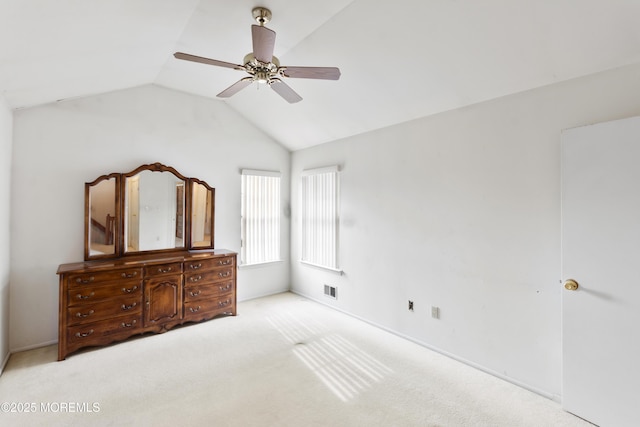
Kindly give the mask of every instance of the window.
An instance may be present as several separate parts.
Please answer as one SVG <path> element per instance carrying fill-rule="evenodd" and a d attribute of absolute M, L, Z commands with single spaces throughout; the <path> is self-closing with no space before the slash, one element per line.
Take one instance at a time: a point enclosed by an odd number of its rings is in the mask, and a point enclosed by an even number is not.
<path fill-rule="evenodd" d="M 280 173 L 254 170 L 242 170 L 241 209 L 242 220 L 241 227 L 242 244 L 241 249 L 241 261 L 242 265 L 256 264 L 280 261 L 280 214 L 281 210 L 280 193 Z"/>
<path fill-rule="evenodd" d="M 338 271 L 338 227 L 339 223 L 338 190 L 338 166 L 302 171 L 302 191 L 301 197 L 302 205 L 301 209 L 302 225 L 301 260 L 306 263 Z"/>

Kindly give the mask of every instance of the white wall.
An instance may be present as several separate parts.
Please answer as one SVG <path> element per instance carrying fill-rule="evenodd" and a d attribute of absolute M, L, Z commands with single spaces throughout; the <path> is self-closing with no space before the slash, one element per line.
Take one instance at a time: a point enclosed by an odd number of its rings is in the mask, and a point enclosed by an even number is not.
<path fill-rule="evenodd" d="M 491 101 L 297 152 L 292 154 L 292 289 L 415 340 L 555 399 L 561 394 L 560 171 L 559 138 L 563 129 L 640 114 L 640 64 Z M 341 166 L 341 196 L 340 261 L 344 276 L 299 264 L 299 185 L 301 170 L 336 164 Z M 323 296 L 323 283 L 338 286 L 338 299 L 334 301 Z M 440 307 L 441 320 L 431 319 L 431 306 Z M 414 300 L 415 312 L 407 311 L 408 300 Z"/>
<path fill-rule="evenodd" d="M 185 176 L 200 178 L 216 189 L 215 246 L 236 251 L 240 250 L 240 168 L 278 170 L 283 173 L 283 185 L 289 188 L 290 153 L 246 121 L 220 101 L 197 97 L 154 86 L 145 86 L 87 98 L 61 102 L 14 112 L 14 142 L 11 211 L 12 216 L 11 305 L 10 349 L 16 351 L 57 341 L 58 285 L 57 268 L 60 263 L 82 261 L 83 254 L 84 184 L 105 173 L 130 171 L 142 164 L 157 162 L 172 166 Z M 285 262 L 257 269 L 240 270 L 238 277 L 238 299 L 242 300 L 289 289 L 289 263 Z M 283 218 L 283 242 L 289 242 L 289 219 Z M 285 190 L 283 200 L 283 211 L 290 204 Z M 289 258 L 288 243 L 283 248 L 285 258 Z"/>
<path fill-rule="evenodd" d="M 9 290 L 10 260 L 10 180 L 11 174 L 12 140 L 13 116 L 4 99 L 0 95 L 0 372 L 9 355 Z"/>

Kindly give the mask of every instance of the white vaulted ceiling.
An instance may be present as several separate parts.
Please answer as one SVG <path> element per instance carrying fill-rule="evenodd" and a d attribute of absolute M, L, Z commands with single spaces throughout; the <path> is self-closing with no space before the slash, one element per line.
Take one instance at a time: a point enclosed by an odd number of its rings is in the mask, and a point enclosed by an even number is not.
<path fill-rule="evenodd" d="M 640 0 L 403 0 L 376 2 L 369 0 L 263 0 L 0 0 L 0 91 L 11 107 L 15 109 L 148 84 L 153 84 L 220 100 L 290 149 L 295 150 L 471 104 L 640 61 Z M 267 26 L 277 33 L 274 52 L 284 66 L 338 66 L 343 74 L 338 81 L 291 79 L 285 80 L 304 100 L 290 105 L 270 89 L 253 85 L 225 101 L 214 96 L 246 74 L 240 71 L 177 60 L 172 53 L 179 51 L 239 64 L 252 47 L 250 27 L 254 22 L 250 12 L 256 5 L 270 8 L 274 17 Z"/>

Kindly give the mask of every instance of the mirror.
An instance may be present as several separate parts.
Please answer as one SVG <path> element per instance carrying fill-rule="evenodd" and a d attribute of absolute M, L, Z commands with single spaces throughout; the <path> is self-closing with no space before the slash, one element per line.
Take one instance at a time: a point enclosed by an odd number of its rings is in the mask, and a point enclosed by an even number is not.
<path fill-rule="evenodd" d="M 192 179 L 192 193 L 191 223 L 192 231 L 191 240 L 193 248 L 213 248 L 213 242 L 214 219 L 212 215 L 214 211 L 213 203 L 214 201 L 214 190 L 205 183 L 197 180 Z"/>
<path fill-rule="evenodd" d="M 212 249 L 214 244 L 215 190 L 205 182 L 195 178 L 186 178 L 171 167 L 157 163 L 140 166 L 129 173 L 104 175 L 92 182 L 85 184 L 85 260 L 97 258 L 115 257 L 153 251 L 176 251 L 190 249 Z"/>
<path fill-rule="evenodd" d="M 124 201 L 125 214 L 124 247 L 125 252 L 134 252 L 180 248 L 185 248 L 184 230 L 185 192 L 185 180 L 167 171 L 162 172 L 147 170 L 143 170 L 135 175 L 125 178 Z"/>
<path fill-rule="evenodd" d="M 118 203 L 119 175 L 112 174 L 107 176 L 103 176 L 90 183 L 85 184 L 85 258 L 96 258 L 108 256 L 112 256 L 116 253 L 118 216 Z"/>

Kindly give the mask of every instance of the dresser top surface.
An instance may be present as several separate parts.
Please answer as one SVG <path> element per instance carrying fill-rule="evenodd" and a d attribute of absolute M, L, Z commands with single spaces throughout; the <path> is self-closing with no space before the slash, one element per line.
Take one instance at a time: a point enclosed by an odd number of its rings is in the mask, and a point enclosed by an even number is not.
<path fill-rule="evenodd" d="M 56 274 L 80 272 L 108 270 L 130 268 L 139 268 L 150 265 L 161 264 L 175 262 L 180 262 L 228 256 L 235 256 L 236 252 L 224 249 L 214 249 L 212 250 L 197 250 L 172 252 L 163 254 L 157 253 L 142 255 L 129 256 L 113 259 L 94 260 L 88 261 L 60 264 Z"/>

